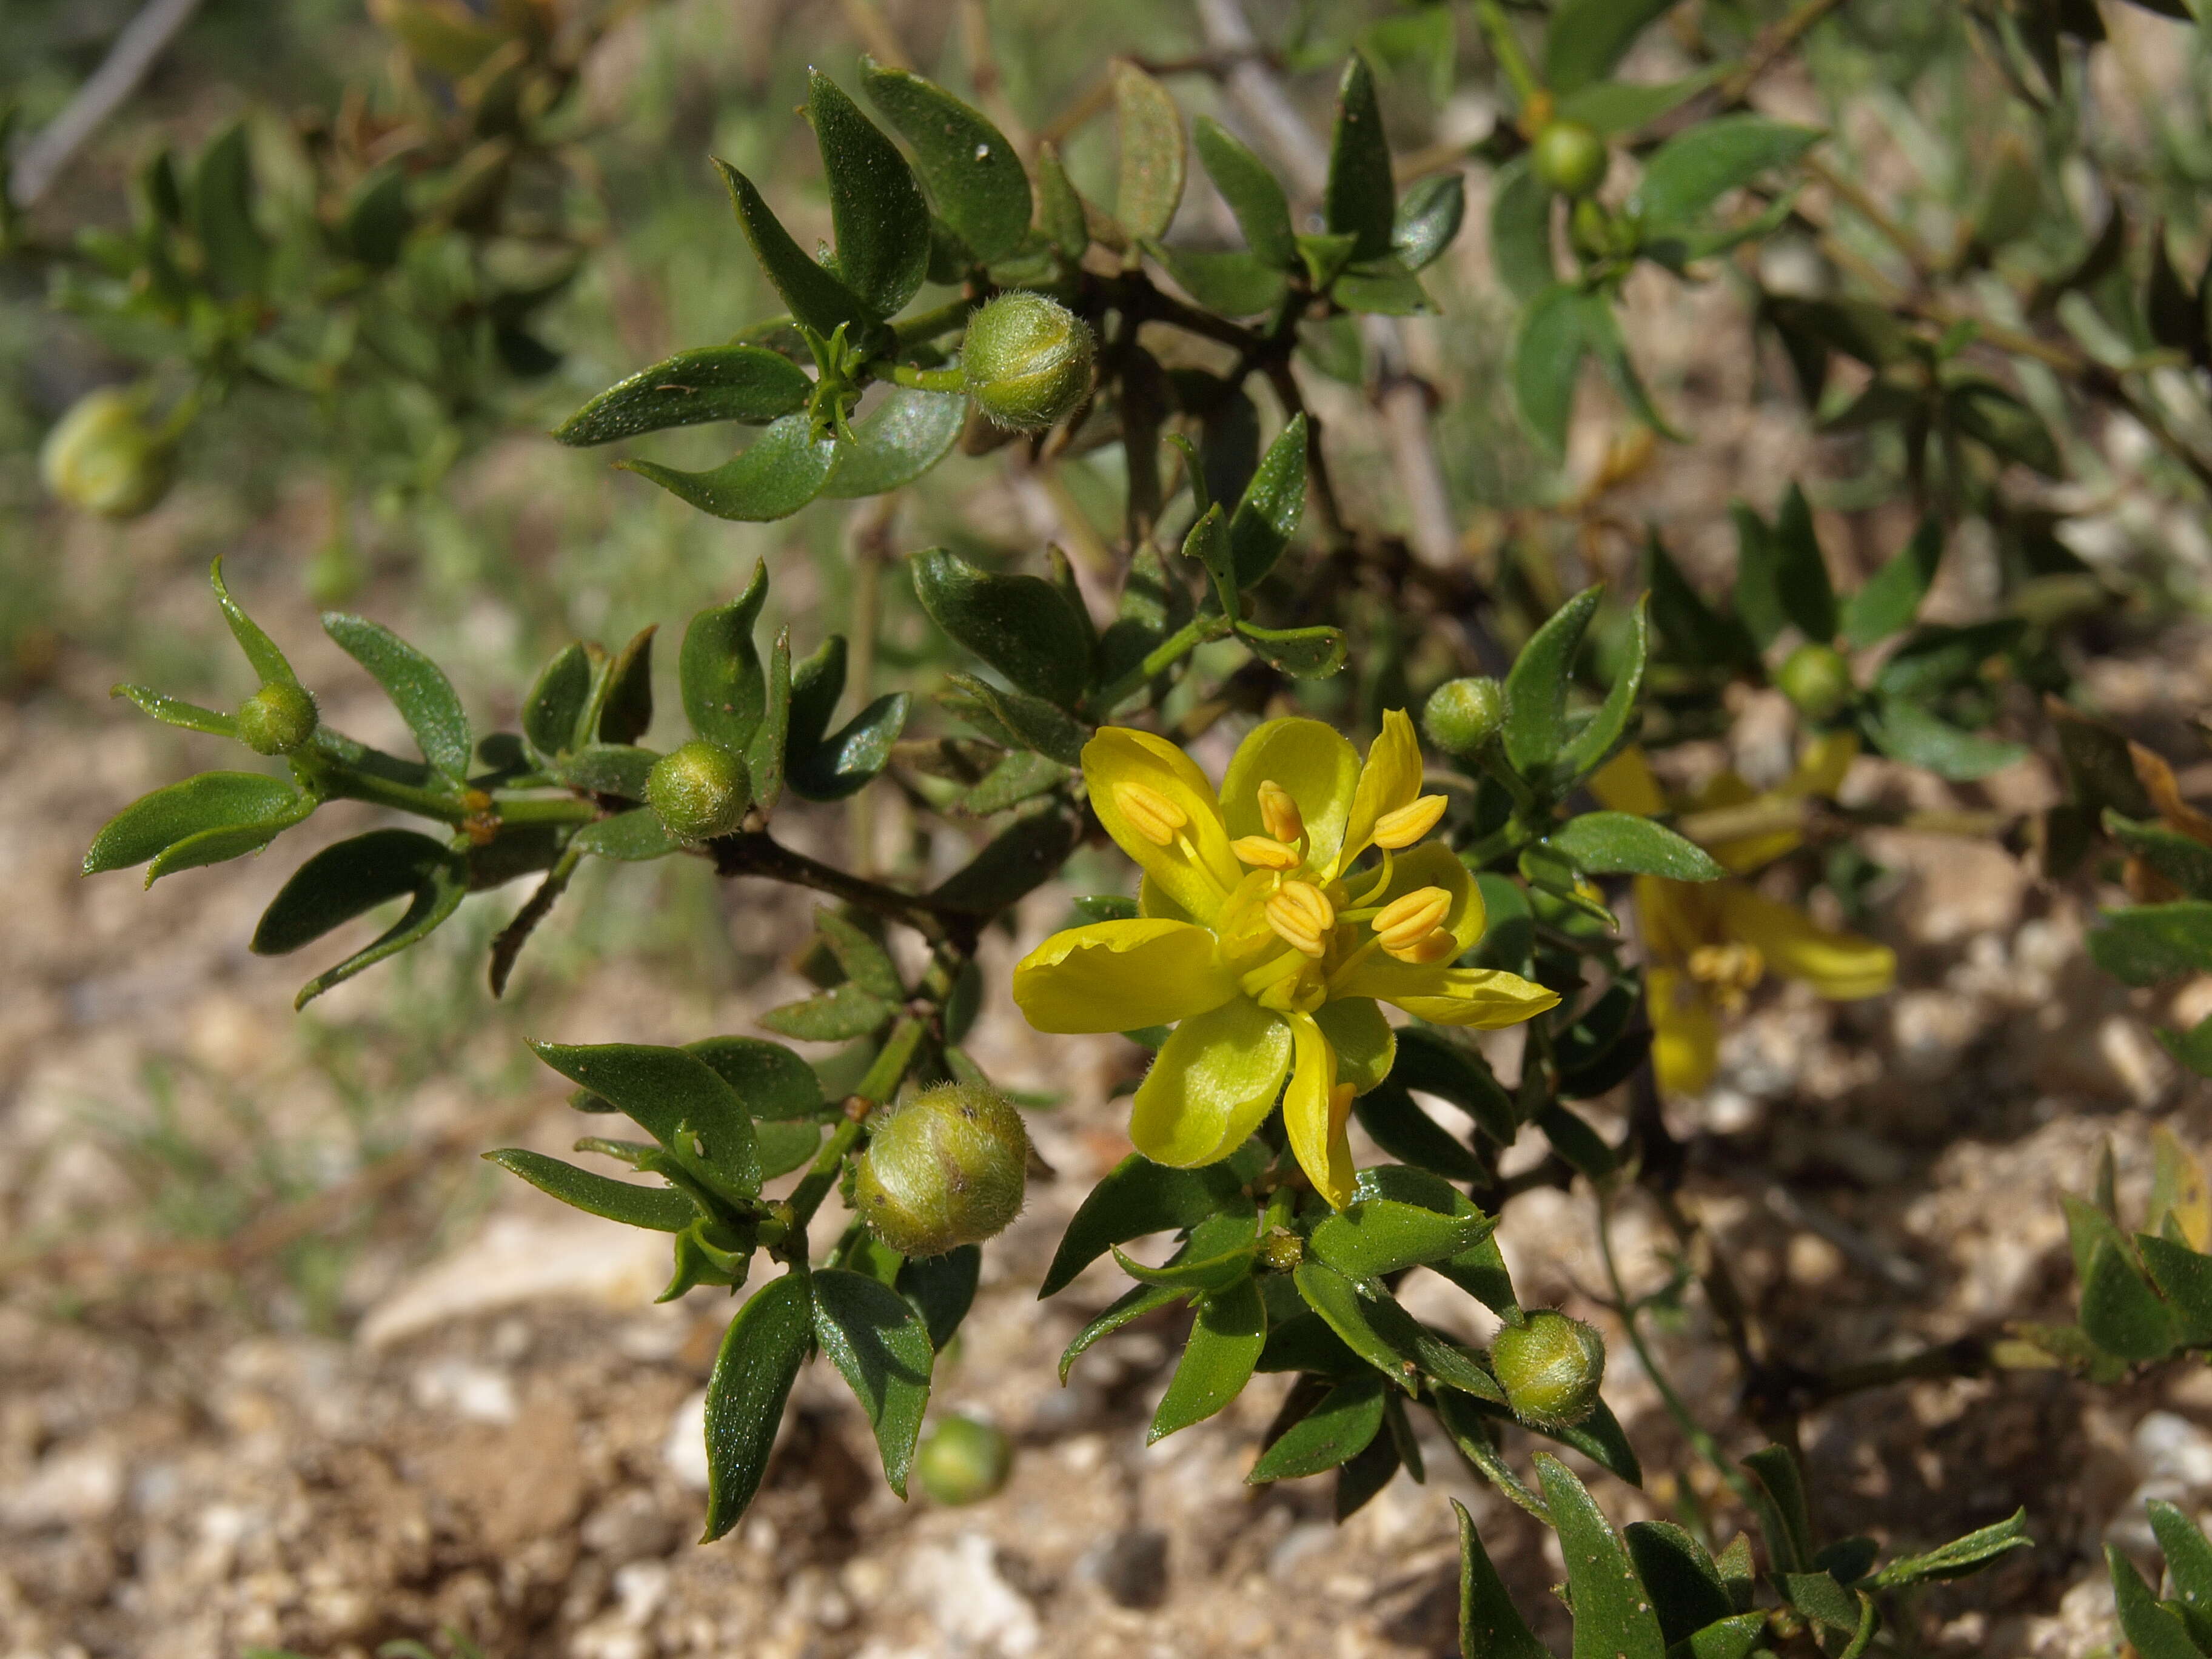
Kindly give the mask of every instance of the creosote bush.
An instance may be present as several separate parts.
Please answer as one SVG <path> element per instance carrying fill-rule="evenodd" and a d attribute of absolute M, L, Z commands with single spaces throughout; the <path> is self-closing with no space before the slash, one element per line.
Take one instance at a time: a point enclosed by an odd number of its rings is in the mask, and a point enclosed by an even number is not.
<path fill-rule="evenodd" d="M 728 880 L 769 881 L 819 897 L 810 935 L 787 942 L 815 989 L 760 1024 L 774 1036 L 533 1046 L 590 1117 L 628 1117 L 645 1139 L 586 1133 L 574 1144 L 623 1177 L 527 1149 L 489 1158 L 556 1201 L 669 1238 L 668 1298 L 740 1291 L 706 1400 L 708 1542 L 738 1525 L 760 1488 L 796 1378 L 826 1360 L 866 1415 L 890 1489 L 981 1502 L 1006 1482 L 1003 1436 L 948 1417 L 922 1438 L 938 1362 L 969 1312 L 982 1251 L 1022 1212 L 1033 1103 L 994 1085 L 968 1036 L 981 1005 L 1016 1009 L 1037 1033 L 1126 1038 L 1128 1152 L 1075 1208 L 1038 1291 L 1118 1272 L 1060 1364 L 1146 1321 L 1177 1346 L 1152 1440 L 1217 1417 L 1250 1387 L 1280 1401 L 1251 1465 L 1254 1485 L 1329 1477 L 1340 1519 L 1443 1444 L 1560 1542 L 1576 1652 L 1637 1656 L 1911 1651 L 1919 1587 L 1982 1570 L 2032 1541 L 2013 1514 L 1946 1542 L 1900 1514 L 1888 1543 L 1823 1539 L 1828 1507 L 1795 1449 L 1808 1412 L 1907 1378 L 2065 1368 L 2095 1383 L 2212 1347 L 2205 1179 L 2176 1145 L 2142 1231 L 2121 1226 L 2110 1173 L 2069 1208 L 2080 1324 L 1844 1361 L 1754 1340 L 1735 1294 L 1729 1247 L 1681 1198 L 1693 1164 L 1668 1113 L 1723 1072 L 1728 1034 L 1771 981 L 1844 1004 L 1896 983 L 1869 831 L 1969 834 L 2072 887 L 2099 920 L 2096 962 L 2130 987 L 2212 972 L 2212 820 L 2186 799 L 2173 763 L 2096 717 L 2081 670 L 2126 625 L 2172 612 L 2180 567 L 2075 550 L 2104 494 L 2201 511 L 2212 474 L 2201 120 L 2176 112 L 2142 155 L 2084 137 L 2108 29 L 2153 27 L 2205 61 L 2179 5 L 2123 0 L 1900 9 L 1875 0 L 1674 6 L 1662 0 L 1194 13 L 1206 50 L 1098 65 L 1095 94 L 1014 132 L 994 80 L 969 98 L 912 69 L 847 57 L 808 72 L 828 239 L 816 246 L 807 190 L 716 160 L 730 209 L 772 295 L 735 336 L 641 366 L 574 410 L 552 437 L 618 461 L 629 511 L 659 503 L 751 524 L 910 489 L 945 465 L 999 467 L 1066 508 L 1067 549 L 915 548 L 890 507 L 841 556 L 871 597 L 761 626 L 773 582 L 765 557 L 690 619 L 657 678 L 654 633 L 565 646 L 503 704 L 514 730 L 487 729 L 432 657 L 368 617 L 321 624 L 391 699 L 412 753 L 370 748 L 320 718 L 284 644 L 211 573 L 212 598 L 258 687 L 234 714 L 135 684 L 116 691 L 157 721 L 236 741 L 250 769 L 204 771 L 122 806 L 83 860 L 151 881 L 267 848 L 324 811 L 406 816 L 419 828 L 362 819 L 297 866 L 259 919 L 264 955 L 312 947 L 375 912 L 386 924 L 306 981 L 303 1004 L 415 945 L 491 891 L 532 882 L 488 963 L 497 996 L 588 862 L 690 859 Z M 244 125 L 149 161 L 127 229 L 42 244 L 1 215 L 13 252 L 48 264 L 58 301 L 115 335 L 143 386 L 93 393 L 54 427 L 48 487 L 90 513 L 142 513 L 191 472 L 193 431 L 241 386 L 330 413 L 339 495 L 377 481 L 434 495 L 443 470 L 560 361 L 549 306 L 599 256 L 568 101 L 586 57 L 621 8 L 380 8 L 406 68 L 384 130 L 300 137 L 302 178 L 264 200 Z M 1638 467 L 1663 470 L 1692 400 L 1655 384 L 1623 296 L 1725 283 L 1746 331 L 1699 342 L 1755 364 L 1763 418 L 1802 424 L 1826 477 L 1739 479 L 1730 569 L 1598 500 Z M 1419 380 L 1406 322 L 1494 281 L 1520 445 L 1532 466 L 1564 461 L 1578 424 L 1633 436 L 1594 483 L 1578 469 L 1528 484 L 1494 545 L 1451 523 L 1443 394 Z M 1776 118 L 1869 65 L 1913 100 L 2014 137 L 1983 177 L 1930 175 L 1887 203 L 1860 124 Z M 1549 1186 L 1594 1200 L 1607 1283 L 1588 1319 L 1523 1306 L 1499 1243 L 1517 1197 Z M 2178 1512 L 2156 1513 L 2178 1603 L 2116 1558 L 2118 1617 L 2142 1653 L 2211 1651 L 2212 1552 Z M 1614 1528 L 1589 1483 L 1646 1471 L 1604 1394 L 1632 1354 L 1699 1469 L 1668 1472 L 1682 1518 Z M 1740 1371 L 1735 1420 L 1698 1420 L 1646 1334 L 1702 1297 Z M 1462 1641 L 1469 1656 L 1545 1651 L 1461 1510 Z M 814 809 L 877 793 L 914 820 L 914 857 L 879 868 Z M 1613 1218 L 1636 1206 L 1663 1231 L 1680 1270 L 1663 1291 L 1632 1296 L 1612 1255 Z M 1480 140 L 1393 145 L 1419 124 L 1413 76 L 1501 113 Z M 1984 782 L 2035 753 L 2065 797 L 2033 811 Z M 1488 205 L 1487 259 L 1449 262 L 1480 175 Z M 2212 1021 L 2160 1033 L 2173 1059 L 2212 1076 Z M 878 639 L 879 578 L 910 588 L 912 637 Z M 1291 127 L 1325 55 L 1335 93 L 1324 131 Z M 712 426 L 727 458 L 695 470 L 661 434 Z M 1763 709 L 1769 764 L 1717 758 Z M 994 930 L 1030 930 L 1001 980 L 981 949 Z M 1425 1319 L 1440 1284 L 1478 1323 Z"/>

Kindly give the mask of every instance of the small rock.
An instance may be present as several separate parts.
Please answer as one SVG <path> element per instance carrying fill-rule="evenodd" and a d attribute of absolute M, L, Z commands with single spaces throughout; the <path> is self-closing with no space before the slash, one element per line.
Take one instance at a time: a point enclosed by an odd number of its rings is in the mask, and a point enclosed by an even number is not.
<path fill-rule="evenodd" d="M 51 1451 L 26 1480 L 0 1493 L 0 1525 L 23 1531 L 95 1522 L 112 1512 L 122 1497 L 124 1485 L 122 1464 L 114 1451 L 106 1447 L 90 1446 Z"/>
<path fill-rule="evenodd" d="M 1168 1536 L 1159 1529 L 1139 1527 L 1123 1530 L 1088 1554 L 1080 1569 L 1096 1581 L 1111 1599 L 1124 1607 L 1146 1608 L 1158 1607 L 1167 1594 Z"/>
<path fill-rule="evenodd" d="M 556 1222 L 503 1216 L 492 1220 L 476 1238 L 406 1282 L 368 1311 L 359 1328 L 359 1339 L 368 1348 L 378 1349 L 445 1324 L 544 1300 L 578 1300 L 627 1308 L 651 1300 L 666 1278 L 666 1242 L 658 1235 L 589 1219 Z"/>
<path fill-rule="evenodd" d="M 1316 1559 L 1334 1549 L 1338 1528 L 1329 1522 L 1309 1520 L 1294 1527 L 1270 1550 L 1267 1569 L 1269 1577 L 1282 1584 L 1301 1583 L 1308 1577 Z"/>
<path fill-rule="evenodd" d="M 469 1420 L 503 1425 L 514 1422 L 519 1411 L 513 1383 L 507 1372 L 450 1358 L 423 1366 L 412 1376 L 410 1391 L 416 1405 L 427 1411 L 446 1411 Z"/>
<path fill-rule="evenodd" d="M 999 1571 L 994 1545 L 982 1534 L 972 1532 L 961 1534 L 949 1546 L 917 1551 L 907 1574 L 908 1587 L 955 1651 L 970 1650 L 1006 1659 L 1024 1659 L 1038 1647 L 1042 1632 L 1034 1607 Z"/>
<path fill-rule="evenodd" d="M 661 1509 L 649 1490 L 634 1486 L 620 1492 L 594 1509 L 583 1522 L 579 1535 L 586 1548 L 623 1563 L 665 1555 L 674 1546 L 678 1530 L 677 1520 Z"/>
<path fill-rule="evenodd" d="M 689 1489 L 703 1492 L 709 1486 L 709 1471 L 704 1439 L 706 1394 L 703 1389 L 685 1400 L 674 1412 L 663 1446 L 663 1461 L 679 1481 Z"/>

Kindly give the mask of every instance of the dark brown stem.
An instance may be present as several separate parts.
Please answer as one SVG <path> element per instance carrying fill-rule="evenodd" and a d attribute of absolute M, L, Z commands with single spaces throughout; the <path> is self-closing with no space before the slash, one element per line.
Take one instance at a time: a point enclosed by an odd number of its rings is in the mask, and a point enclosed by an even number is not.
<path fill-rule="evenodd" d="M 726 878 L 757 877 L 811 889 L 909 927 L 933 942 L 972 942 L 979 917 L 937 902 L 926 896 L 905 893 L 850 874 L 783 846 L 764 831 L 744 831 L 707 843 L 718 875 Z"/>

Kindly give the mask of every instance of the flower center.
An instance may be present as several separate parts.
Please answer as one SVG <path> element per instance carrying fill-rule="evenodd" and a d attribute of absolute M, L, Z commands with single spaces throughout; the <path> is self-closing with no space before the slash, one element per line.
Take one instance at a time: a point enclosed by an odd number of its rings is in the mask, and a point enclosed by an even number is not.
<path fill-rule="evenodd" d="M 1324 955 L 1336 921 L 1335 910 L 1320 888 L 1306 881 L 1292 880 L 1283 882 L 1267 899 L 1263 912 L 1269 926 L 1280 939 L 1304 955 L 1317 959 Z"/>
<path fill-rule="evenodd" d="M 1763 954 L 1754 946 L 1741 942 L 1698 946 L 1689 954 L 1686 969 L 1692 980 L 1708 987 L 1717 1003 L 1727 1012 L 1740 1011 L 1751 990 L 1759 983 L 1765 972 Z"/>

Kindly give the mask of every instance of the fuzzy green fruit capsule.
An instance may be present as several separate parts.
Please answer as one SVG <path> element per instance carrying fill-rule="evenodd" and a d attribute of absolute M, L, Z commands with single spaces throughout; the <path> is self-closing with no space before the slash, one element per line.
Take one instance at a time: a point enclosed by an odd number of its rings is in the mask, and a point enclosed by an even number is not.
<path fill-rule="evenodd" d="M 854 1159 L 854 1199 L 859 1214 L 879 1242 L 908 1257 L 928 1257 L 992 1237 L 1007 1227 L 1023 1208 L 1030 1143 L 1019 1113 L 994 1091 L 980 1084 L 947 1084 L 926 1091 L 894 1111 L 876 1127 L 866 1149 Z"/>
<path fill-rule="evenodd" d="M 1598 1406 L 1606 1353 L 1601 1334 L 1589 1325 L 1551 1310 L 1530 1314 L 1522 1326 L 1503 1328 L 1493 1340 L 1491 1355 L 1493 1370 L 1516 1416 L 1532 1426 L 1548 1429 L 1569 1427 L 1585 1420 Z"/>
<path fill-rule="evenodd" d="M 1456 757 L 1472 760 L 1492 742 L 1503 725 L 1504 708 L 1504 689 L 1498 681 L 1486 677 L 1467 677 L 1448 682 L 1431 695 L 1422 713 L 1423 727 L 1431 744 Z"/>
<path fill-rule="evenodd" d="M 1538 179 L 1553 191 L 1573 199 L 1588 197 L 1601 188 L 1609 168 L 1609 151 L 1603 139 L 1589 126 L 1571 120 L 1555 120 L 1547 126 L 1534 142 L 1532 164 Z"/>
<path fill-rule="evenodd" d="M 646 784 L 647 800 L 672 836 L 684 842 L 701 842 L 738 829 L 750 801 L 750 780 L 744 760 L 723 746 L 704 739 L 692 739 L 661 757 L 652 768 Z"/>
<path fill-rule="evenodd" d="M 1011 1468 L 1012 1448 L 1008 1437 L 997 1428 L 970 1418 L 956 1416 L 941 1420 L 921 1445 L 915 1466 L 921 1485 L 933 1499 L 949 1505 L 963 1505 L 988 1499 L 1004 1486 Z"/>
<path fill-rule="evenodd" d="M 1069 414 L 1091 390 L 1095 344 L 1090 329 L 1068 309 L 1042 295 L 1015 290 L 995 296 L 970 317 L 960 359 L 966 389 L 993 422 L 1018 431 L 1043 431 Z"/>
<path fill-rule="evenodd" d="M 112 387 L 96 390 L 80 398 L 51 430 L 40 449 L 40 465 L 44 483 L 56 498 L 76 509 L 111 519 L 131 519 L 150 510 L 167 491 L 173 477 L 173 452 L 143 421 L 137 398 Z"/>
<path fill-rule="evenodd" d="M 1832 647 L 1819 643 L 1806 643 L 1797 647 L 1783 663 L 1776 676 L 1777 685 L 1807 719 L 1822 722 L 1839 713 L 1850 698 L 1854 690 L 1848 660 Z"/>
<path fill-rule="evenodd" d="M 274 681 L 263 686 L 240 703 L 235 716 L 240 739 L 258 754 L 272 757 L 290 754 L 311 739 L 319 724 L 319 713 L 312 696 L 297 685 Z"/>

